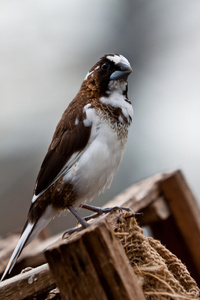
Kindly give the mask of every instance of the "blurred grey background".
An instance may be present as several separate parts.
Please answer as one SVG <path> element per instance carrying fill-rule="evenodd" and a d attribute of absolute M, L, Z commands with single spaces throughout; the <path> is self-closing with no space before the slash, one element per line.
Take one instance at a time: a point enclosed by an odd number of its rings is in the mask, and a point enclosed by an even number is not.
<path fill-rule="evenodd" d="M 92 203 L 100 206 L 134 182 L 156 173 L 181 168 L 198 199 L 200 199 L 199 171 L 200 163 L 200 0 L 95 0 L 57 0 L 36 0 L 24 1 L 5 0 L 0 2 L 0 221 L 0 234 L 2 235 L 22 229 L 30 204 L 36 177 L 57 123 L 68 104 L 76 94 L 86 73 L 103 54 L 113 52 L 120 53 L 127 57 L 132 64 L 133 72 L 129 79 L 129 97 L 133 103 L 135 113 L 123 162 L 109 190 Z M 57 218 L 49 225 L 52 233 L 63 230 L 76 223 L 73 217 L 69 215 Z"/>

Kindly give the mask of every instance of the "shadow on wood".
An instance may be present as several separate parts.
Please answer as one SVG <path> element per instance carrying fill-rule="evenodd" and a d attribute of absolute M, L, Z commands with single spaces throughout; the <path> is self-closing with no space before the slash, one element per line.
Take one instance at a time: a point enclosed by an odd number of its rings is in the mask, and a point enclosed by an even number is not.
<path fill-rule="evenodd" d="M 118 239 L 113 235 L 112 230 L 107 223 L 105 223 L 91 225 L 90 227 L 76 235 L 55 244 L 45 251 L 45 255 L 61 293 L 62 299 L 71 300 L 75 299 L 100 300 L 116 299 L 117 300 L 132 300 L 145 299 L 144 295 L 141 288 L 138 283 L 137 278 L 128 262 L 126 255 Z"/>

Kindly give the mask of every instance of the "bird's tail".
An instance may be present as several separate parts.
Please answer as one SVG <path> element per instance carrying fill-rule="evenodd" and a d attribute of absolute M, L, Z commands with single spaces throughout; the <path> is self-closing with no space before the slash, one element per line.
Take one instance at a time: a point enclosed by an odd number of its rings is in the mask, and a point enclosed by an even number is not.
<path fill-rule="evenodd" d="M 11 272 L 15 264 L 17 259 L 21 253 L 24 247 L 28 245 L 40 232 L 44 229 L 55 215 L 56 214 L 51 207 L 48 207 L 42 217 L 34 222 L 27 221 L 27 222 L 17 245 L 14 250 L 5 270 L 0 281 L 4 279 L 7 274 Z"/>

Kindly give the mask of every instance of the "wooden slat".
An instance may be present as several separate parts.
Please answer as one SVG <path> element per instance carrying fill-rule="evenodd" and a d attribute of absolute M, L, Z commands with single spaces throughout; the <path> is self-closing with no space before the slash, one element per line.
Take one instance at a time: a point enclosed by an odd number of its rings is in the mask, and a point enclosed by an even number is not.
<path fill-rule="evenodd" d="M 46 247 L 53 243 L 60 238 L 61 238 L 62 234 L 63 233 L 60 233 L 56 235 L 45 240 L 40 240 L 42 239 L 37 238 L 30 243 L 22 252 L 22 253 L 18 259 L 16 264 L 12 272 L 11 271 L 11 276 L 15 275 L 21 272 L 21 270 L 22 270 L 28 266 L 31 267 L 36 267 L 42 264 L 46 263 L 45 257 L 43 252 Z M 14 235 L 5 239 L 5 241 L 0 241 L 0 274 L 3 272 L 17 243 L 20 237 L 20 235 Z"/>
<path fill-rule="evenodd" d="M 6 280 L 0 283 L 0 299 L 5 300 L 20 300 L 30 296 L 36 295 L 43 292 L 53 289 L 56 285 L 55 286 L 55 281 L 50 271 L 49 272 L 49 268 L 48 264 L 45 264 L 41 266 L 24 273 L 20 274 L 16 276 Z"/>
<path fill-rule="evenodd" d="M 105 205 L 105 207 L 120 206 L 125 206 L 131 208 L 135 213 L 142 209 L 146 207 L 151 203 L 155 202 L 159 196 L 160 192 L 160 188 L 158 184 L 159 180 L 165 178 L 167 175 L 160 174 L 144 180 L 131 186 Z M 28 266 L 35 267 L 40 264 L 45 263 L 45 259 L 43 254 L 43 250 L 49 245 L 55 241 L 63 235 L 61 233 L 57 235 L 48 239 L 44 240 L 35 239 L 32 243 L 25 248 L 17 261 L 17 263 L 13 270 L 12 275 L 16 274 L 24 268 Z M 5 268 L 12 253 L 20 237 L 16 235 L 11 238 L 7 238 L 7 246 L 0 244 L 0 275 Z M 109 218 L 109 215 L 104 216 Z M 100 218 L 96 220 L 100 220 Z"/>
<path fill-rule="evenodd" d="M 145 298 L 141 288 L 138 283 L 137 278 L 128 262 L 124 251 L 120 243 L 113 233 L 109 225 L 104 222 L 104 223 L 93 224 L 88 228 L 63 241 L 59 242 L 48 248 L 45 252 L 46 257 L 56 281 L 58 287 L 60 291 L 62 299 L 69 300 L 80 300 L 84 299 L 91 300 L 106 300 L 110 299 L 115 300 L 144 300 Z"/>
<path fill-rule="evenodd" d="M 112 200 L 106 203 L 104 206 L 105 207 L 122 206 L 131 208 L 134 212 L 137 212 L 141 210 L 157 200 L 159 198 L 160 194 L 160 188 L 159 184 L 160 180 L 163 180 L 169 176 L 169 174 L 158 174 L 156 175 L 141 181 L 132 185 L 117 196 Z"/>
<path fill-rule="evenodd" d="M 144 208 L 141 211 L 143 212 L 139 215 L 140 214 L 136 215 L 137 221 L 139 222 L 140 226 L 152 226 L 152 223 L 155 223 L 162 222 L 167 219 L 168 219 L 171 213 L 167 204 L 164 198 L 163 197 L 159 197 L 158 199 L 148 206 Z"/>
<path fill-rule="evenodd" d="M 178 228 L 180 233 L 181 234 L 195 264 L 199 274 L 200 274 L 200 211 L 196 201 L 181 172 L 177 171 L 170 176 L 164 180 L 160 182 L 160 186 L 166 199 Z"/>
<path fill-rule="evenodd" d="M 194 198 L 180 171 L 167 174 L 161 175 L 160 174 L 142 181 L 133 185 L 105 205 L 105 207 L 118 206 L 124 206 L 129 207 L 135 212 L 143 210 L 148 206 L 153 206 L 153 212 L 151 216 L 144 217 L 144 221 L 148 219 L 153 222 L 158 218 L 162 220 L 162 224 L 165 223 L 168 231 L 171 223 L 170 239 L 177 243 L 178 240 L 175 236 L 175 232 L 180 233 L 183 238 L 183 242 L 179 248 L 184 249 L 185 246 L 189 251 L 190 259 L 193 259 L 200 275 L 200 258 L 199 254 L 200 244 L 200 225 L 199 210 Z M 38 280 L 31 285 L 27 284 L 27 279 L 23 282 L 25 274 L 30 277 L 29 273 L 23 274 L 16 276 L 9 280 L 3 281 L 0 285 L 0 299 L 21 299 L 19 288 L 23 292 L 28 291 L 27 297 L 32 295 L 39 290 L 48 286 L 45 282 L 48 281 L 49 272 L 44 272 L 43 274 L 42 285 L 38 284 Z M 33 257 L 39 262 L 41 258 L 41 251 L 57 239 L 63 235 L 61 233 L 55 237 L 40 242 L 38 245 L 34 246 L 34 242 L 24 250 L 19 260 L 19 268 L 24 267 L 26 263 L 31 264 Z M 116 214 L 109 214 L 100 217 L 94 220 L 95 223 L 106 219 L 110 222 L 115 222 Z M 160 204 L 163 204 L 163 199 L 166 200 L 172 214 L 168 219 L 167 217 L 169 211 Z M 172 217 L 177 226 L 173 227 L 171 220 Z M 8 257 L 4 256 L 3 261 L 5 264 Z M 11 252 L 14 245 L 8 249 Z M 13 298 L 11 296 L 13 292 Z M 161 199 L 162 203 L 159 202 Z"/>

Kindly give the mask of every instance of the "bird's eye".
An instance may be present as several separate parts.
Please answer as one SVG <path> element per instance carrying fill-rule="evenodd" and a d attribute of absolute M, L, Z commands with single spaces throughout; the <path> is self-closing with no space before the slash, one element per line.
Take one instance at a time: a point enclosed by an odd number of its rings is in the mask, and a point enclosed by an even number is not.
<path fill-rule="evenodd" d="M 109 68 L 109 64 L 106 62 L 100 67 L 104 70 L 108 70 Z"/>

